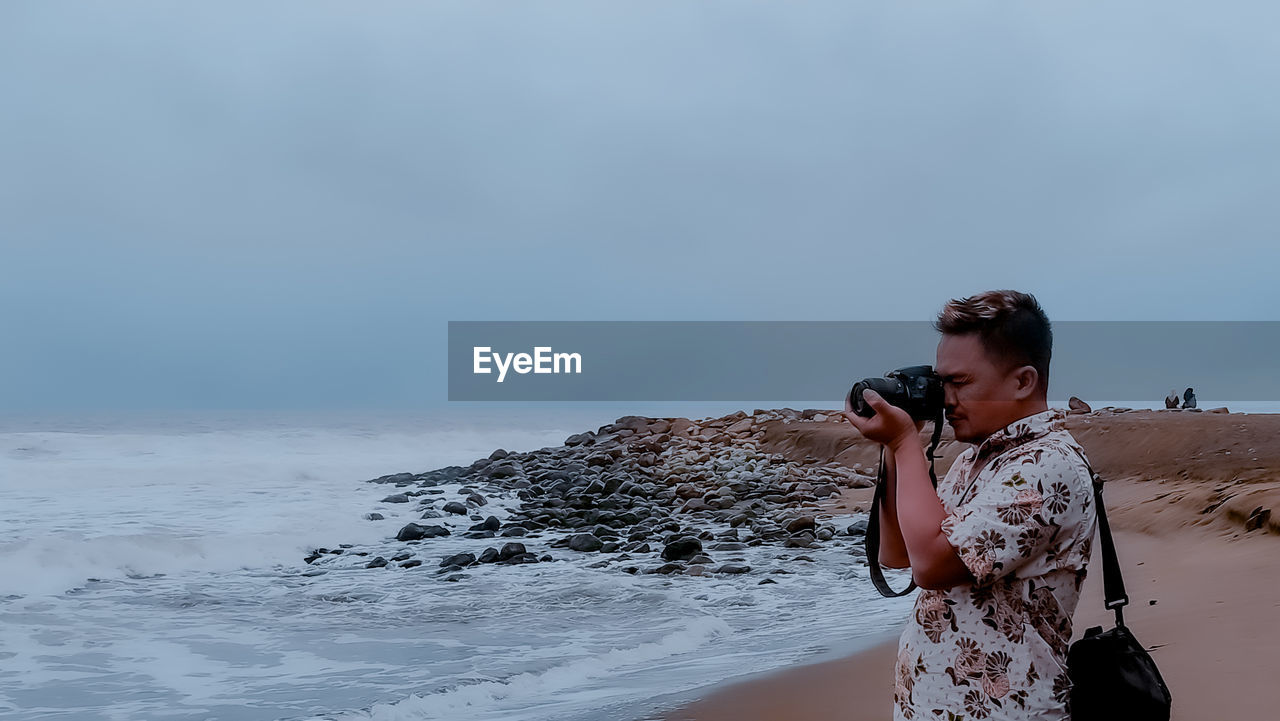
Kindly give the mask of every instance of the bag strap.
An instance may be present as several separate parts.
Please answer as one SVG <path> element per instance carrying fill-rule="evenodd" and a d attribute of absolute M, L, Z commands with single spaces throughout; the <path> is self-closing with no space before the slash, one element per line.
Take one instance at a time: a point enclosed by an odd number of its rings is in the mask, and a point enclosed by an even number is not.
<path fill-rule="evenodd" d="M 864 540 L 864 546 L 872 583 L 882 596 L 890 598 L 903 596 L 914 591 L 917 587 L 913 580 L 900 592 L 894 591 L 886 580 L 878 560 L 880 544 L 880 508 L 884 497 L 887 492 L 887 469 L 885 463 L 884 447 L 881 445 L 879 467 Z M 934 421 L 934 431 L 926 454 L 929 461 L 929 475 L 934 488 L 938 485 L 934 464 L 935 460 L 935 451 L 940 441 L 943 425 L 942 412 Z"/>
<path fill-rule="evenodd" d="M 1107 517 L 1102 493 L 1104 482 L 1093 470 L 1086 458 L 1086 465 L 1089 469 L 1093 484 L 1099 533 L 1102 551 L 1105 609 L 1114 610 L 1117 626 L 1124 626 L 1122 608 L 1129 602 Z"/>

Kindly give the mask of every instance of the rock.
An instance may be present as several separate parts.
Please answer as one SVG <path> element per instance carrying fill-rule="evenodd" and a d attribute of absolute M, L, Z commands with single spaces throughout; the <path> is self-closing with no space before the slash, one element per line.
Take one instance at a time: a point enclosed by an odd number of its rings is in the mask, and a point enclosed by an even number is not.
<path fill-rule="evenodd" d="M 370 521 L 383 520 L 385 518 L 382 514 L 374 512 L 365 515 L 365 519 Z"/>
<path fill-rule="evenodd" d="M 688 483 L 678 485 L 675 490 L 676 496 L 682 499 L 691 499 L 699 497 L 701 494 L 699 490 L 693 485 Z"/>
<path fill-rule="evenodd" d="M 1218 408 L 1209 409 L 1204 412 L 1214 414 L 1228 414 L 1229 412 L 1228 407 L 1216 407 Z"/>
<path fill-rule="evenodd" d="M 410 559 L 412 560 L 407 560 L 401 563 L 400 566 L 402 568 L 408 569 L 417 567 L 422 565 L 422 561 L 419 559 Z"/>
<path fill-rule="evenodd" d="M 667 561 L 684 560 L 690 559 L 698 554 L 702 551 L 702 543 L 696 538 L 686 536 L 667 543 L 662 552 L 662 558 Z"/>
<path fill-rule="evenodd" d="M 1259 506 L 1252 511 L 1245 523 L 1244 530 L 1248 532 L 1262 528 L 1265 523 L 1269 520 L 1272 510 Z"/>
<path fill-rule="evenodd" d="M 477 506 L 482 506 L 487 504 L 487 500 L 482 496 L 475 493 L 471 493 L 466 499 L 467 502 L 473 504 Z"/>
<path fill-rule="evenodd" d="M 369 569 L 376 568 L 382 568 L 388 566 L 388 561 L 385 557 L 378 556 L 365 565 Z"/>
<path fill-rule="evenodd" d="M 684 568 L 682 564 L 676 563 L 667 563 L 657 568 L 646 571 L 644 572 L 648 574 L 669 574 L 682 572 Z"/>
<path fill-rule="evenodd" d="M 570 537 L 568 543 L 569 548 L 576 551 L 589 552 L 597 551 L 602 548 L 603 543 L 599 538 L 592 534 L 588 533 L 581 533 Z"/>
<path fill-rule="evenodd" d="M 416 479 L 413 474 L 406 472 L 383 476 L 369 481 L 372 483 L 387 484 L 385 483 L 407 484 L 412 482 Z"/>
<path fill-rule="evenodd" d="M 518 475 L 519 471 L 514 465 L 507 463 L 502 463 L 489 467 L 485 472 L 488 477 L 495 479 L 499 479 L 512 477 Z"/>
<path fill-rule="evenodd" d="M 742 574 L 747 573 L 751 570 L 749 566 L 744 564 L 730 563 L 725 563 L 715 570 L 716 573 L 734 574 Z"/>
<path fill-rule="evenodd" d="M 522 537 L 529 533 L 527 529 L 521 526 L 510 526 L 501 531 L 500 535 L 504 537 Z"/>
<path fill-rule="evenodd" d="M 397 541 L 409 541 L 440 536 L 446 536 L 451 535 L 449 530 L 441 526 L 424 526 L 414 523 L 409 523 L 400 530 L 396 537 Z"/>
<path fill-rule="evenodd" d="M 1069 398 L 1068 405 L 1070 410 L 1079 413 L 1089 413 L 1093 411 L 1090 405 L 1077 397 L 1073 396 Z"/>
<path fill-rule="evenodd" d="M 504 544 L 498 554 L 498 559 L 502 561 L 506 561 L 516 556 L 528 553 L 525 547 L 522 543 L 514 542 Z M 536 555 L 534 559 L 536 563 Z"/>
<path fill-rule="evenodd" d="M 476 562 L 476 557 L 470 553 L 459 553 L 441 560 L 440 567 L 451 566 L 463 567 L 471 565 Z"/>
<path fill-rule="evenodd" d="M 868 525 L 868 521 L 866 518 L 862 518 L 855 521 L 847 527 L 845 534 L 851 536 L 860 537 L 865 536 Z"/>
<path fill-rule="evenodd" d="M 811 548 L 814 544 L 814 536 L 806 532 L 803 532 L 787 538 L 784 543 L 784 548 Z"/>
<path fill-rule="evenodd" d="M 442 510 L 446 512 L 461 515 L 466 515 L 468 511 L 467 507 L 463 504 L 456 501 L 452 501 L 443 506 Z"/>
<path fill-rule="evenodd" d="M 403 493 L 386 496 L 388 497 L 383 498 L 381 502 L 386 503 L 406 503 L 410 501 L 409 496 Z"/>
<path fill-rule="evenodd" d="M 806 530 L 811 530 L 815 528 L 816 524 L 815 518 L 811 515 L 804 515 L 789 522 L 786 526 L 787 533 L 794 534 Z"/>

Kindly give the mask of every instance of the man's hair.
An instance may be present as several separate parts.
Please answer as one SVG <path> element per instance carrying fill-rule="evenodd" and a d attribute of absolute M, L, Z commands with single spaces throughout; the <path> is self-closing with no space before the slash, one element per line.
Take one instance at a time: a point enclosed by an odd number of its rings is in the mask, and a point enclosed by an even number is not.
<path fill-rule="evenodd" d="M 1010 369 L 1030 365 L 1038 371 L 1040 388 L 1047 391 L 1048 374 L 1052 348 L 1052 332 L 1049 320 L 1033 295 L 1011 290 L 996 290 L 950 301 L 943 307 L 934 326 L 940 333 L 951 335 L 978 334 L 990 358 Z"/>

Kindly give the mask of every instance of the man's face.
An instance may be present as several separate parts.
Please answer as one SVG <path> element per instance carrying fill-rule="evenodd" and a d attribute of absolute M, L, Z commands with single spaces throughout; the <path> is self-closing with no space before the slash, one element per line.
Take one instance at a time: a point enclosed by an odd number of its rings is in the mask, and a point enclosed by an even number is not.
<path fill-rule="evenodd" d="M 944 335 L 938 344 L 935 371 L 942 378 L 946 418 L 952 427 L 957 440 L 968 443 L 978 443 L 1022 416 L 1019 396 L 1025 398 L 1027 393 L 1018 391 L 1017 369 L 1008 369 L 993 362 L 977 333 L 959 335 Z"/>

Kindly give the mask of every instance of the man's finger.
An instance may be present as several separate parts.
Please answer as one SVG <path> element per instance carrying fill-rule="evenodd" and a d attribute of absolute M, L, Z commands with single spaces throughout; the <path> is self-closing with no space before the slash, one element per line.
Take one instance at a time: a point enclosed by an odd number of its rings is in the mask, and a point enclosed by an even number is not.
<path fill-rule="evenodd" d="M 841 414 L 860 432 L 862 431 L 862 423 L 865 423 L 867 419 L 861 417 L 851 411 L 846 411 Z"/>
<path fill-rule="evenodd" d="M 868 388 L 863 390 L 863 398 L 872 408 L 879 412 L 890 405 L 874 390 Z"/>

